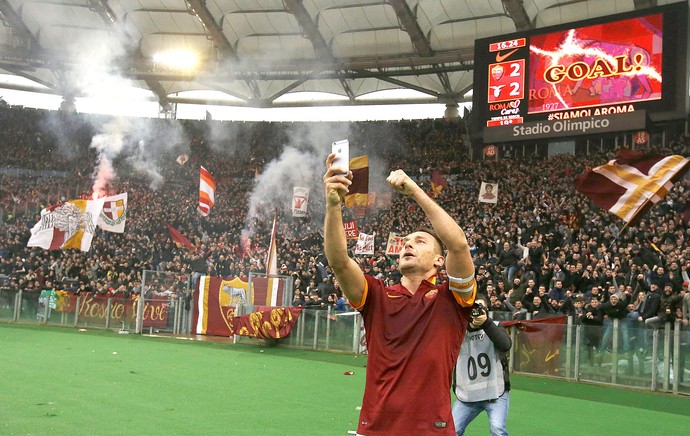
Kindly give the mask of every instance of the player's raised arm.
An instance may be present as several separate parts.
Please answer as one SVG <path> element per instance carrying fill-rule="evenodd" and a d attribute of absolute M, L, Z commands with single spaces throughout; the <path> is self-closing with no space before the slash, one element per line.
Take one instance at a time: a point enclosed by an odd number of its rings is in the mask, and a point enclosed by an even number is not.
<path fill-rule="evenodd" d="M 414 199 L 422 209 L 447 250 L 445 265 L 448 275 L 462 279 L 472 277 L 474 273 L 474 267 L 469 249 L 469 245 L 465 234 L 453 218 L 439 205 L 432 199 L 402 170 L 391 171 L 387 181 L 390 186 L 397 191 Z"/>
<path fill-rule="evenodd" d="M 324 250 L 329 263 L 343 291 L 354 308 L 361 304 L 366 283 L 364 279 L 364 275 L 356 262 L 348 256 L 346 235 L 344 230 L 342 216 L 342 199 L 347 193 L 352 181 L 348 177 L 341 175 L 344 171 L 331 165 L 336 154 L 330 154 L 326 161 L 327 171 L 323 178 L 326 198 L 326 210 L 324 226 Z"/>

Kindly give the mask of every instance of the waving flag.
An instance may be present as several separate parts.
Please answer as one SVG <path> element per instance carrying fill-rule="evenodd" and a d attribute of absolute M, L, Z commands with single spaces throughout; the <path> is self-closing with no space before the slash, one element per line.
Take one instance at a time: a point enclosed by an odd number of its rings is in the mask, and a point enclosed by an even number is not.
<path fill-rule="evenodd" d="M 433 171 L 431 178 L 432 196 L 437 197 L 448 184 L 445 178 L 441 175 L 439 171 Z"/>
<path fill-rule="evenodd" d="M 277 266 L 277 209 L 274 213 L 274 217 L 271 234 L 271 238 L 269 248 L 267 253 L 266 268 L 266 274 L 271 275 L 277 275 L 278 271 Z"/>
<path fill-rule="evenodd" d="M 176 229 L 172 225 L 167 224 L 168 231 L 173 242 L 179 246 L 186 247 L 189 251 L 194 251 L 197 249 L 191 241 L 190 241 Z"/>
<path fill-rule="evenodd" d="M 73 200 L 46 208 L 41 211 L 41 218 L 31 230 L 31 236 L 26 246 L 33 247 L 40 247 L 47 250 L 59 250 L 73 248 L 83 251 L 89 251 L 96 228 L 98 219 L 104 204 L 103 198 L 96 200 Z"/>
<path fill-rule="evenodd" d="M 102 198 L 104 202 L 103 208 L 99 216 L 98 223 L 98 227 L 105 231 L 119 233 L 123 233 L 125 229 L 127 202 L 127 193 L 123 193 L 116 195 Z"/>
<path fill-rule="evenodd" d="M 589 198 L 598 206 L 616 215 L 626 222 L 633 222 L 640 218 L 649 208 L 661 200 L 673 186 L 673 182 L 682 176 L 689 168 L 689 160 L 680 155 L 665 156 L 654 154 L 648 154 L 623 148 L 619 151 L 616 159 L 595 168 L 587 168 L 584 173 L 576 179 L 575 186 L 577 190 Z"/>
<path fill-rule="evenodd" d="M 367 206 L 368 202 L 369 168 L 368 156 L 359 156 L 350 160 L 350 169 L 352 173 L 352 183 L 349 188 L 349 192 L 344 198 L 346 207 L 351 208 L 355 206 Z"/>
<path fill-rule="evenodd" d="M 215 202 L 215 194 L 216 184 L 211 174 L 202 165 L 200 172 L 200 184 L 199 193 L 200 197 L 198 211 L 204 216 L 208 216 L 209 213 Z"/>

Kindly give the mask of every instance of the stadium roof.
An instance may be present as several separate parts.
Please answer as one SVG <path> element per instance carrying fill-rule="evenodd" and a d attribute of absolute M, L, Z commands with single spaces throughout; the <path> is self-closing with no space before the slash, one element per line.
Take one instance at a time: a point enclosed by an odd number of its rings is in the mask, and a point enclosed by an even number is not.
<path fill-rule="evenodd" d="M 473 49 L 475 39 L 603 16 L 674 2 L 659 0 L 109 0 L 0 0 L 0 13 L 5 30 L 0 35 L 0 73 L 23 77 L 23 83 L 0 83 L 0 88 L 45 92 L 60 95 L 69 100 L 85 95 L 90 87 L 112 86 L 114 76 L 164 105 L 171 103 L 221 104 L 254 107 L 276 107 L 314 105 L 315 101 L 299 99 L 302 92 L 327 93 L 331 98 L 318 104 L 352 105 L 370 103 L 377 92 L 404 88 L 416 92 L 375 103 L 445 103 L 451 105 L 468 101 L 472 87 Z M 183 49 L 197 53 L 201 62 L 195 70 L 174 69 L 153 59 L 155 53 Z"/>

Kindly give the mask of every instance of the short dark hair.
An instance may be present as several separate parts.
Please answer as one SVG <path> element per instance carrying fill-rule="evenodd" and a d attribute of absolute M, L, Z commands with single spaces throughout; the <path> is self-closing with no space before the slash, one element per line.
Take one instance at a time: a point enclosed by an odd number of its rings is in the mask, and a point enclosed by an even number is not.
<path fill-rule="evenodd" d="M 424 232 L 430 234 L 436 241 L 439 245 L 441 254 L 443 254 L 445 247 L 442 241 L 438 235 L 432 228 L 428 227 L 420 227 L 415 230 L 415 232 Z"/>

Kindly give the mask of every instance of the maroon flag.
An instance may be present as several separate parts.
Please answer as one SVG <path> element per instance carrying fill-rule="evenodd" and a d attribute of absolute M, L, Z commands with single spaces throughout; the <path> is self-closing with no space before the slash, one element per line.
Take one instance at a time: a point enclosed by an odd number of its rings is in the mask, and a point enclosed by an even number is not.
<path fill-rule="evenodd" d="M 233 317 L 231 321 L 230 325 L 234 334 L 262 339 L 272 338 L 277 339 L 284 338 L 289 336 L 297 321 L 303 307 L 286 307 L 282 308 L 270 307 L 259 307 L 252 313 Z"/>
<path fill-rule="evenodd" d="M 352 173 L 352 183 L 349 187 L 348 194 L 344 197 L 346 207 L 351 208 L 358 206 L 366 207 L 368 203 L 369 173 L 369 165 L 368 156 L 359 156 L 350 160 L 349 164 L 350 170 Z"/>
<path fill-rule="evenodd" d="M 519 330 L 516 338 L 515 357 L 516 355 L 515 370 L 540 374 L 557 374 L 560 369 L 561 360 L 560 351 L 566 327 L 565 323 L 568 316 L 562 315 L 526 321 L 510 321 L 501 323 L 505 327 L 513 326 Z"/>
<path fill-rule="evenodd" d="M 441 192 L 444 188 L 448 186 L 446 179 L 441 175 L 439 171 L 433 171 L 431 178 L 431 184 L 433 197 L 437 197 Z"/>
<path fill-rule="evenodd" d="M 173 227 L 167 223 L 167 227 L 169 231 L 171 239 L 175 243 L 179 246 L 185 247 L 191 251 L 195 251 L 196 247 L 184 236 L 177 230 Z"/>
<path fill-rule="evenodd" d="M 584 173 L 576 179 L 575 186 L 577 190 L 589 198 L 598 206 L 609 211 L 628 223 L 636 221 L 652 206 L 661 200 L 671 189 L 674 181 L 683 176 L 689 167 L 689 160 L 680 155 L 665 156 L 654 154 L 648 154 L 623 148 L 619 151 L 616 159 L 595 168 L 587 168 Z"/>

